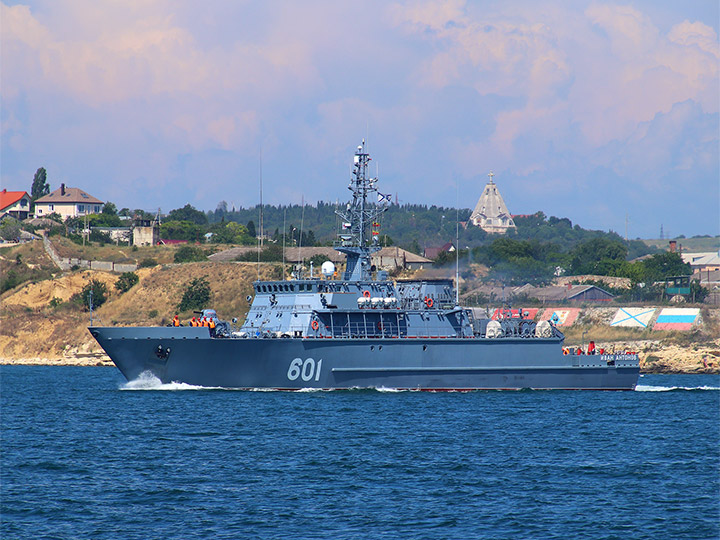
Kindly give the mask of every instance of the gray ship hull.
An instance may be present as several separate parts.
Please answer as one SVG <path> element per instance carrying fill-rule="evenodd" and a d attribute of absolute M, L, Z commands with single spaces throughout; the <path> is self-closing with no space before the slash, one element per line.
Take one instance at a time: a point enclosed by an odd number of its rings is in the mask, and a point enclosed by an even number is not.
<path fill-rule="evenodd" d="M 310 388 L 321 389 L 382 388 L 428 390 L 520 389 L 570 389 L 633 390 L 639 377 L 638 355 L 562 355 L 561 340 L 556 338 L 542 339 L 509 338 L 497 339 L 455 338 L 339 338 L 211 338 L 208 328 L 180 327 L 92 327 L 88 329 L 127 379 L 134 380 L 144 372 L 151 373 L 164 383 L 179 382 L 207 387 L 284 389 L 295 390 Z"/>

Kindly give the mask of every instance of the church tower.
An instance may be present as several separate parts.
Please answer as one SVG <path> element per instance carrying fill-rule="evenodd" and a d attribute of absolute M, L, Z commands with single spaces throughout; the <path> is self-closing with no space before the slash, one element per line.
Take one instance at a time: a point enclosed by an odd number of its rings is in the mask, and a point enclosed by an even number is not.
<path fill-rule="evenodd" d="M 499 192 L 496 185 L 493 180 L 494 174 L 492 171 L 488 175 L 491 179 L 486 185 L 482 194 L 475 208 L 470 217 L 470 221 L 475 225 L 480 227 L 488 233 L 504 234 L 510 229 L 515 229 L 516 227 L 502 197 Z"/>

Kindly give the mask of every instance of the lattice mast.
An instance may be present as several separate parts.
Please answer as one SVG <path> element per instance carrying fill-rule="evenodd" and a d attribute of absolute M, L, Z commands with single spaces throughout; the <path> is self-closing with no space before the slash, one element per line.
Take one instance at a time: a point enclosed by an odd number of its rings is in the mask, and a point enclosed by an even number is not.
<path fill-rule="evenodd" d="M 377 189 L 378 177 L 368 178 L 368 166 L 371 159 L 365 148 L 365 139 L 354 154 L 353 173 L 348 188 L 352 193 L 352 201 L 348 203 L 344 211 L 338 209 L 336 213 L 342 220 L 341 229 L 334 249 L 346 254 L 347 264 L 343 279 L 351 281 L 364 281 L 372 279 L 371 266 L 371 254 L 380 250 L 377 229 L 379 216 L 387 210 L 387 205 L 392 196 L 380 194 Z M 378 199 L 378 204 L 368 202 L 368 194 L 377 193 Z M 369 239 L 367 232 L 372 229 Z"/>

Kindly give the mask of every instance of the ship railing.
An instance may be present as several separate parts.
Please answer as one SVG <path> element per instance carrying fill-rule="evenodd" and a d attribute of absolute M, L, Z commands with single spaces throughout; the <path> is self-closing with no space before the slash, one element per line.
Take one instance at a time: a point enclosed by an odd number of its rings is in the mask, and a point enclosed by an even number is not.
<path fill-rule="evenodd" d="M 349 317 L 338 314 L 330 317 L 324 317 L 317 330 L 310 329 L 304 336 L 310 338 L 363 339 L 396 338 L 408 338 L 412 339 L 423 338 L 435 339 L 464 337 L 462 332 L 446 325 L 434 325 L 427 321 L 422 326 L 414 327 L 408 327 L 406 319 L 402 319 L 395 314 L 391 315 L 385 315 L 379 319 L 375 318 L 365 318 L 361 321 L 352 321 Z"/>

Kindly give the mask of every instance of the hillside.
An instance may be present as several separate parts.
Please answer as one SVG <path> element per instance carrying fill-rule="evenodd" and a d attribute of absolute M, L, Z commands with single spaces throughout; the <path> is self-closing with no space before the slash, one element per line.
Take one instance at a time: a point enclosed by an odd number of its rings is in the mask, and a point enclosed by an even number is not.
<path fill-rule="evenodd" d="M 165 325 L 173 316 L 186 286 L 193 278 L 206 277 L 211 284 L 212 306 L 223 319 L 244 318 L 248 308 L 246 296 L 252 293 L 252 283 L 258 276 L 258 265 L 250 263 L 202 263 L 160 266 L 138 270 L 139 283 L 122 295 L 113 288 L 118 276 L 107 272 L 91 271 L 73 272 L 58 276 L 53 279 L 27 283 L 0 296 L 0 359 L 5 362 L 22 359 L 35 363 L 55 362 L 68 363 L 91 363 L 108 360 L 88 333 L 89 314 L 67 304 L 67 300 L 93 279 L 105 282 L 110 293 L 109 300 L 94 313 L 95 323 L 106 325 Z M 277 278 L 279 267 L 273 264 L 261 264 L 259 268 L 261 279 Z M 192 316 L 191 311 L 179 314 L 184 321 Z M 50 305 L 54 297 L 56 306 Z"/>
<path fill-rule="evenodd" d="M 712 252 L 720 250 L 720 236 L 697 236 L 699 237 L 685 238 L 680 238 L 676 239 L 678 245 L 682 245 L 682 250 L 689 252 Z M 668 239 L 646 239 L 642 241 L 648 246 L 666 250 L 669 242 Z"/>
<path fill-rule="evenodd" d="M 96 271 L 59 272 L 45 253 L 39 241 L 0 250 L 0 268 L 2 280 L 9 288 L 0 295 L 0 363 L 110 364 L 108 359 L 88 333 L 89 313 L 67 302 L 92 279 L 105 283 L 109 293 L 108 301 L 94 312 L 95 323 L 105 325 L 165 325 L 170 321 L 188 283 L 195 278 L 206 278 L 211 285 L 212 295 L 211 305 L 223 319 L 243 319 L 248 310 L 247 295 L 252 294 L 252 282 L 257 279 L 277 279 L 280 275 L 280 264 L 273 263 L 205 262 L 159 265 L 138 270 L 139 282 L 126 293 L 120 294 L 114 286 L 119 274 Z M 650 372 L 718 372 L 720 359 L 720 310 L 703 308 L 704 330 L 687 334 L 609 328 L 606 320 L 612 308 L 592 308 L 586 311 L 594 313 L 574 327 L 565 330 L 568 346 L 585 343 L 585 335 L 594 337 L 599 347 L 640 351 L 643 370 Z M 170 258 L 173 249 L 162 247 L 167 253 L 153 252 L 158 258 Z M 17 285 L 8 282 L 8 276 L 14 273 L 19 281 Z M 442 269 L 425 271 L 425 278 L 431 277 Z M 193 315 L 189 312 L 179 314 L 184 321 Z"/>

